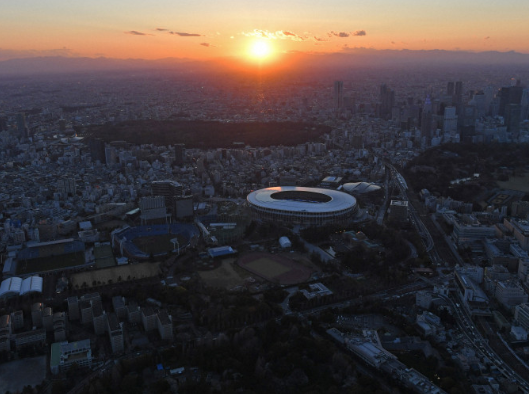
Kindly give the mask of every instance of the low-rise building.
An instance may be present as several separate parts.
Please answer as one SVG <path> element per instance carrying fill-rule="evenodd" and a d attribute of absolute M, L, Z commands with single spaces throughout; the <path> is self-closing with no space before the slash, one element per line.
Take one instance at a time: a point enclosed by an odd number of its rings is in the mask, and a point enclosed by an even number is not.
<path fill-rule="evenodd" d="M 146 307 L 141 309 L 141 318 L 144 329 L 147 332 L 156 329 L 157 325 L 157 315 L 151 307 Z"/>
<path fill-rule="evenodd" d="M 21 310 L 17 310 L 19 311 L 16 311 L 11 314 L 12 322 L 12 327 L 13 331 L 15 331 L 23 328 L 24 326 L 24 320 L 23 311 Z"/>
<path fill-rule="evenodd" d="M 512 231 L 514 236 L 518 241 L 521 248 L 526 251 L 529 251 L 529 221 L 525 220 L 518 220 L 514 218 L 507 219 L 507 217 L 504 221 L 504 225 L 511 231 Z"/>
<path fill-rule="evenodd" d="M 105 312 L 100 304 L 95 304 L 93 307 L 93 323 L 94 331 L 96 335 L 103 335 L 105 332 L 107 328 L 108 323 L 107 322 L 107 316 Z"/>
<path fill-rule="evenodd" d="M 54 343 L 51 345 L 50 368 L 52 374 L 57 374 L 66 370 L 71 367 L 74 363 L 81 367 L 91 367 L 92 363 L 92 354 L 89 339 L 68 343 L 67 341 L 58 343 Z"/>
<path fill-rule="evenodd" d="M 48 330 L 48 332 L 53 330 L 53 309 L 50 307 L 45 307 L 42 314 L 43 327 L 44 327 L 47 332 Z"/>
<path fill-rule="evenodd" d="M 528 296 L 525 291 L 520 284 L 516 281 L 510 280 L 512 281 L 499 281 L 497 284 L 495 294 L 496 299 L 507 308 L 510 308 L 528 301 Z"/>
<path fill-rule="evenodd" d="M 134 304 L 131 304 L 127 306 L 127 319 L 129 323 L 133 324 L 137 324 L 141 322 L 142 320 L 142 316 L 140 307 Z"/>
<path fill-rule="evenodd" d="M 496 230 L 495 226 L 482 225 L 473 215 L 462 215 L 462 218 L 453 218 L 452 224 L 454 225 L 452 236 L 457 245 L 461 245 L 471 243 L 475 241 L 481 241 L 495 236 Z"/>
<path fill-rule="evenodd" d="M 528 331 L 529 331 L 529 304 L 527 303 L 523 303 L 516 306 L 514 312 L 514 317 L 516 322 L 521 326 Z"/>
<path fill-rule="evenodd" d="M 11 327 L 11 315 L 4 315 L 0 317 L 0 351 L 10 351 L 10 347 Z"/>
<path fill-rule="evenodd" d="M 28 331 L 16 334 L 14 340 L 15 338 L 15 345 L 17 349 L 23 348 L 25 346 L 30 346 L 40 344 L 44 344 L 46 341 L 46 331 L 43 327 L 39 329 L 35 329 Z"/>
<path fill-rule="evenodd" d="M 69 320 L 71 321 L 75 320 L 79 320 L 80 316 L 79 303 L 78 297 L 76 296 L 71 296 L 67 298 Z"/>
<path fill-rule="evenodd" d="M 118 321 L 117 315 L 112 313 L 108 315 L 108 328 L 107 326 L 110 341 L 113 354 L 119 354 L 124 352 L 124 341 L 123 324 Z"/>
<path fill-rule="evenodd" d="M 157 317 L 157 325 L 158 331 L 162 340 L 166 340 L 173 341 L 173 329 L 172 318 L 167 312 L 163 310 L 158 312 Z"/>
<path fill-rule="evenodd" d="M 119 320 L 122 320 L 127 318 L 127 309 L 125 301 L 125 298 L 121 296 L 114 296 L 112 299 L 113 309 Z"/>
<path fill-rule="evenodd" d="M 42 327 L 43 323 L 42 320 L 42 316 L 44 307 L 43 303 L 39 302 L 32 304 L 31 311 L 32 309 L 31 315 L 32 313 L 32 323 L 33 327 L 38 327 L 36 328 Z"/>
<path fill-rule="evenodd" d="M 67 340 L 67 314 L 64 312 L 56 312 L 53 316 L 53 322 L 54 342 L 62 342 Z"/>

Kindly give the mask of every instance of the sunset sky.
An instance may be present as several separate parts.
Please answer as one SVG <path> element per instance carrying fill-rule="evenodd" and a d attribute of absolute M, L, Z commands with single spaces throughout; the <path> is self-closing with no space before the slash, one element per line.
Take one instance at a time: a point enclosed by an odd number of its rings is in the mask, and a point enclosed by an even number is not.
<path fill-rule="evenodd" d="M 165 0 L 152 2 L 128 0 L 93 0 L 89 2 L 54 0 L 18 0 L 2 2 L 0 17 L 0 60 L 19 57 L 53 55 L 153 59 L 171 57 L 203 59 L 230 56 L 250 57 L 250 47 L 258 38 L 268 43 L 272 54 L 291 51 L 310 52 L 338 52 L 357 47 L 380 49 L 437 49 L 483 51 L 493 50 L 529 53 L 529 0 L 446 0 L 442 1 L 390 0 L 357 1 L 353 0 L 270 0 L 266 1 L 230 0 Z"/>

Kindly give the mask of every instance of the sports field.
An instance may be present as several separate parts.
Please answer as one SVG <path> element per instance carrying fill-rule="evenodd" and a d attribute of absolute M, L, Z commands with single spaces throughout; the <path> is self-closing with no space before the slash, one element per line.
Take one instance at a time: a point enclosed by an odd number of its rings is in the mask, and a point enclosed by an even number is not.
<path fill-rule="evenodd" d="M 509 180 L 504 182 L 499 181 L 495 182 L 499 185 L 499 187 L 503 189 L 507 189 L 516 190 L 528 193 L 529 191 L 529 172 L 515 177 L 513 176 L 509 177 Z"/>
<path fill-rule="evenodd" d="M 224 288 L 229 290 L 244 283 L 244 274 L 246 271 L 242 270 L 235 265 L 235 259 L 228 258 L 223 260 L 221 264 L 217 269 L 205 271 L 198 271 L 199 275 L 206 284 L 213 287 Z M 235 270 L 243 271 L 240 273 Z"/>
<path fill-rule="evenodd" d="M 75 288 L 88 288 L 100 285 L 115 284 L 128 281 L 153 277 L 159 275 L 160 272 L 159 263 L 140 263 L 136 264 L 130 264 L 108 268 L 88 271 L 83 272 L 72 275 L 70 279 L 73 287 Z"/>
<path fill-rule="evenodd" d="M 171 252 L 180 245 L 185 245 L 187 241 L 184 236 L 180 235 L 170 234 L 163 234 L 159 235 L 139 237 L 134 239 L 131 241 L 142 251 L 148 254 L 152 254 L 154 255 Z M 177 238 L 178 243 L 173 244 L 171 240 Z"/>
<path fill-rule="evenodd" d="M 17 264 L 16 275 L 22 275 L 30 273 L 48 271 L 65 268 L 81 265 L 85 263 L 85 256 L 84 251 L 54 256 L 42 257 L 25 260 L 19 260 Z"/>
<path fill-rule="evenodd" d="M 253 252 L 240 257 L 237 264 L 246 270 L 260 277 L 272 282 L 284 285 L 294 284 L 307 281 L 316 270 L 315 268 L 303 262 L 292 259 L 283 255 L 258 252 Z"/>

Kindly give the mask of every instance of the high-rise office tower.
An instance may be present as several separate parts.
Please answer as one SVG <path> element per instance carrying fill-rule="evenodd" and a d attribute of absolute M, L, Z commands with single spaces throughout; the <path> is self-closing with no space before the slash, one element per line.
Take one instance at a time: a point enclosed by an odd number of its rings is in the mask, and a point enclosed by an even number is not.
<path fill-rule="evenodd" d="M 529 88 L 524 88 L 523 91 L 521 101 L 521 121 L 525 120 L 529 118 Z"/>
<path fill-rule="evenodd" d="M 507 131 L 512 133 L 514 138 L 517 138 L 520 130 L 521 106 L 520 104 L 507 104 L 505 111 L 505 124 L 507 127 Z"/>
<path fill-rule="evenodd" d="M 455 93 L 456 102 L 461 102 L 463 94 L 463 85 L 462 81 L 457 81 L 455 84 L 455 90 L 454 95 Z"/>
<path fill-rule="evenodd" d="M 113 146 L 108 146 L 106 147 L 105 148 L 105 159 L 106 165 L 110 167 L 117 163 L 118 153 L 115 147 Z"/>
<path fill-rule="evenodd" d="M 457 132 L 457 121 L 456 108 L 452 106 L 448 106 L 450 107 L 445 107 L 444 111 L 443 124 L 443 132 L 448 133 L 452 136 L 454 136 Z"/>
<path fill-rule="evenodd" d="M 342 110 L 343 106 L 343 81 L 335 81 L 334 84 L 334 108 L 336 112 L 338 112 Z"/>
<path fill-rule="evenodd" d="M 488 111 L 487 109 L 486 102 L 486 97 L 483 91 L 479 91 L 475 93 L 473 98 L 471 102 L 476 108 L 478 117 L 482 117 L 486 115 Z"/>
<path fill-rule="evenodd" d="M 433 120 L 432 111 L 432 105 L 431 100 L 429 94 L 425 100 L 422 111 L 421 116 L 421 124 L 420 128 L 422 137 L 426 138 L 428 145 L 431 143 L 432 133 L 432 118 Z"/>
<path fill-rule="evenodd" d="M 0 114 L 0 132 L 3 131 L 7 131 L 8 127 L 7 118 L 8 117 L 3 114 Z"/>
<path fill-rule="evenodd" d="M 380 118 L 389 119 L 391 118 L 392 110 L 395 100 L 395 95 L 394 91 L 388 88 L 386 84 L 382 84 L 380 88 L 380 95 L 379 102 L 380 100 L 379 113 Z"/>
<path fill-rule="evenodd" d="M 506 116 L 506 109 L 509 104 L 521 104 L 523 95 L 523 87 L 519 86 L 511 86 L 509 87 L 502 87 L 498 93 L 500 101 L 498 114 L 501 116 Z"/>
<path fill-rule="evenodd" d="M 153 196 L 163 196 L 165 199 L 165 205 L 168 210 L 173 214 L 174 214 L 176 210 L 175 206 L 175 202 L 177 198 L 181 198 L 183 194 L 183 189 L 182 185 L 175 181 L 169 180 L 165 180 L 163 181 L 155 181 L 151 183 L 151 190 Z"/>
<path fill-rule="evenodd" d="M 103 140 L 99 139 L 90 139 L 88 142 L 91 158 L 93 163 L 96 163 L 98 160 L 101 164 L 105 164 L 106 162 L 105 148 L 105 144 Z"/>
<path fill-rule="evenodd" d="M 24 113 L 18 113 L 16 116 L 17 127 L 19 135 L 23 138 L 27 138 L 28 136 L 28 132 L 25 115 Z"/>
<path fill-rule="evenodd" d="M 182 166 L 184 164 L 185 160 L 185 145 L 183 144 L 175 144 L 174 147 L 175 155 L 175 159 L 174 164 L 178 166 Z"/>
<path fill-rule="evenodd" d="M 448 82 L 447 85 L 447 95 L 452 96 L 454 95 L 454 82 Z"/>

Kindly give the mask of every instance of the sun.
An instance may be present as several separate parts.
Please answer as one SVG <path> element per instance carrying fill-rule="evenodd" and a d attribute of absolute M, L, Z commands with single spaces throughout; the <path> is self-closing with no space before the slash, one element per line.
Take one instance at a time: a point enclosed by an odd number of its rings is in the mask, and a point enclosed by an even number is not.
<path fill-rule="evenodd" d="M 250 54 L 253 58 L 260 59 L 265 59 L 271 55 L 272 51 L 271 45 L 266 41 L 256 41 L 251 45 L 250 50 Z"/>

